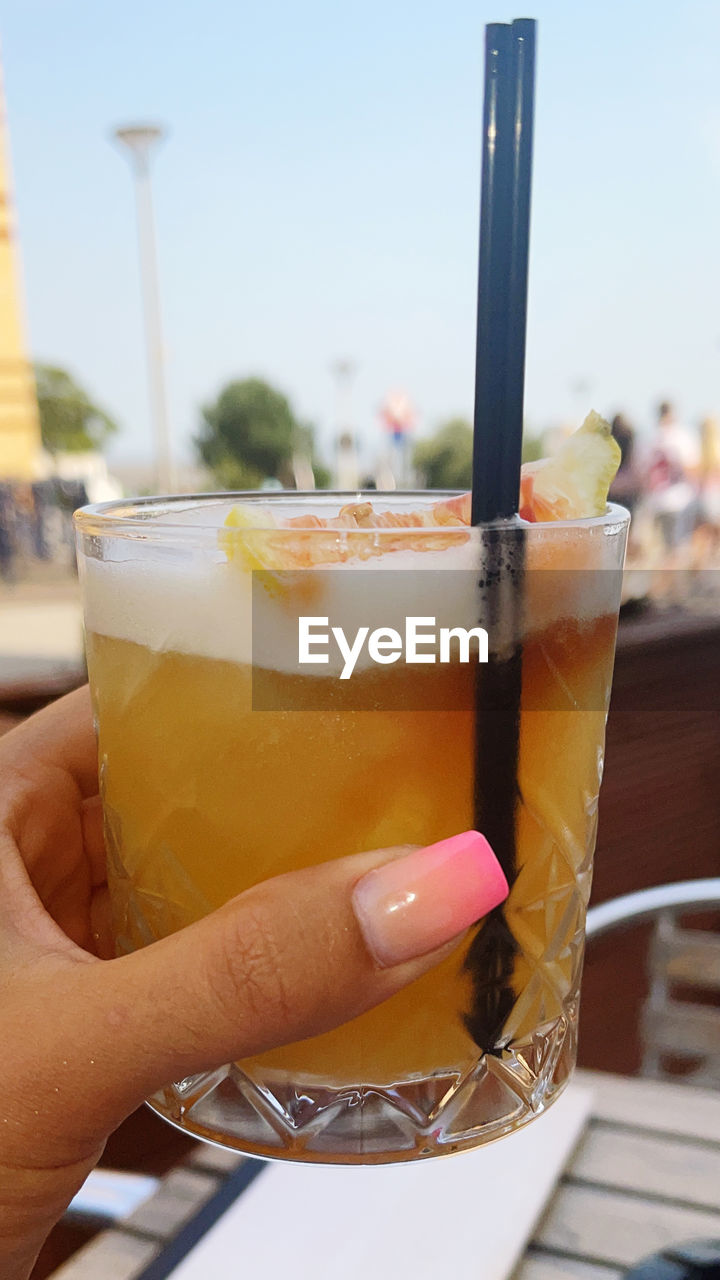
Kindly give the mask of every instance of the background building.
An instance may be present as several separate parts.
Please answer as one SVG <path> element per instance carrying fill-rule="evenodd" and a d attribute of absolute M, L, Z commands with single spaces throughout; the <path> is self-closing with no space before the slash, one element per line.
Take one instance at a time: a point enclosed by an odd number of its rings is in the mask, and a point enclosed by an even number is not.
<path fill-rule="evenodd" d="M 41 473 L 41 439 L 33 373 L 27 354 L 20 302 L 20 265 L 11 204 L 9 150 L 3 87 L 0 72 L 0 480 L 34 480 Z"/>

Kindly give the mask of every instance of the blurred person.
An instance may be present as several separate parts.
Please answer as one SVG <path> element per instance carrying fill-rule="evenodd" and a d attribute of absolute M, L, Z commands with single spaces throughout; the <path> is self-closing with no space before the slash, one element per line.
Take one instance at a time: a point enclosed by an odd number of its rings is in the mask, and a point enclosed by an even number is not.
<path fill-rule="evenodd" d="M 610 487 L 609 499 L 625 506 L 633 515 L 643 492 L 643 480 L 642 469 L 639 465 L 634 430 L 622 412 L 614 416 L 611 426 L 612 433 L 621 450 L 621 462 L 617 473 Z"/>
<path fill-rule="evenodd" d="M 11 488 L 7 483 L 0 483 L 0 576 L 7 582 L 11 583 L 15 581 L 15 548 L 14 525 L 14 505 Z"/>
<path fill-rule="evenodd" d="M 701 460 L 700 465 L 698 515 L 697 526 L 693 535 L 693 556 L 696 569 L 711 568 L 718 564 L 717 557 L 720 550 L 720 420 L 714 417 L 708 417 L 701 422 L 700 433 Z"/>
<path fill-rule="evenodd" d="M 15 524 L 20 552 L 26 556 L 35 556 L 36 504 L 33 487 L 30 483 L 22 482 L 13 484 L 13 495 Z"/>
<path fill-rule="evenodd" d="M 700 503 L 702 519 L 720 528 L 720 420 L 716 417 L 709 417 L 703 420 L 700 430 L 701 452 L 700 475 Z"/>
<path fill-rule="evenodd" d="M 52 483 L 46 480 L 34 482 L 32 486 L 33 504 L 33 519 L 32 523 L 33 543 L 33 550 L 36 557 L 41 560 L 46 560 L 50 558 L 50 551 L 47 533 L 49 508 L 52 504 Z"/>
<path fill-rule="evenodd" d="M 661 532 L 666 551 L 671 554 L 691 536 L 697 519 L 700 463 L 700 442 L 697 434 L 677 419 L 673 406 L 667 401 L 659 405 L 657 425 L 649 447 L 645 478 L 649 507 Z"/>
<path fill-rule="evenodd" d="M 68 561 L 73 570 L 77 573 L 77 565 L 75 547 L 75 534 L 72 520 L 73 512 L 90 501 L 84 479 L 56 479 L 55 484 L 55 500 L 61 516 L 62 542 Z"/>
<path fill-rule="evenodd" d="M 3 1036 L 2 1104 L 0 1108 L 0 1275 L 3 1280 L 27 1280 L 44 1240 L 99 1159 L 110 1132 L 146 1098 L 169 1082 L 329 1030 L 384 1000 L 449 956 L 472 924 L 507 898 L 508 884 L 486 840 L 476 832 L 466 832 L 426 849 L 385 848 L 316 865 L 260 883 L 193 925 L 128 956 L 113 957 L 95 739 L 87 687 L 53 704 L 0 739 L 0 1019 Z"/>

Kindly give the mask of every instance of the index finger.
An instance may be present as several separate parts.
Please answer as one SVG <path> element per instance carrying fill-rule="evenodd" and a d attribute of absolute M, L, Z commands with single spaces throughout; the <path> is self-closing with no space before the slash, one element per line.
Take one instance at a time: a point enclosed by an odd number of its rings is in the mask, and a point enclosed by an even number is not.
<path fill-rule="evenodd" d="M 97 745 L 93 726 L 92 709 L 89 689 L 87 685 L 54 702 L 0 738 L 0 771 L 9 766 L 31 775 L 46 766 L 61 769 L 72 777 L 84 799 L 98 793 Z"/>

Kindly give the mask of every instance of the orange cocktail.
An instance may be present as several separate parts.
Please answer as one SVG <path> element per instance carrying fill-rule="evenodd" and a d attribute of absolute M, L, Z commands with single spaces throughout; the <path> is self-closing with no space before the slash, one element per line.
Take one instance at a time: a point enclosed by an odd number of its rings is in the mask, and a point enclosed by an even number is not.
<path fill-rule="evenodd" d="M 436 495 L 391 496 L 395 518 L 424 511 L 427 524 L 337 525 L 338 498 L 243 499 L 240 520 L 225 526 L 233 499 L 120 506 L 80 517 L 90 676 L 97 719 L 115 932 L 119 951 L 136 949 L 199 918 L 261 879 L 329 858 L 393 844 L 428 844 L 471 826 L 492 825 L 494 807 L 509 815 L 513 843 L 510 900 L 438 968 L 382 1005 L 337 1030 L 168 1087 L 152 1104 L 191 1131 L 261 1154 L 329 1161 L 406 1159 L 472 1146 L 524 1123 L 545 1106 L 565 1083 L 573 1064 L 585 910 L 589 893 L 606 714 L 611 680 L 625 523 L 616 509 L 600 519 L 527 526 L 516 540 L 522 608 L 510 625 L 496 611 L 488 628 L 492 661 L 377 667 L 361 662 L 343 687 L 336 671 L 304 673 L 293 667 L 272 639 L 291 624 L 293 591 L 312 614 L 346 610 L 357 589 L 333 591 L 353 579 L 369 609 L 440 613 L 453 623 L 472 620 L 490 535 L 457 521 L 435 526 Z M 507 730 L 517 734 L 513 794 L 492 794 L 477 784 L 476 763 Z M 517 725 L 505 726 L 496 712 L 483 723 L 485 692 L 511 661 L 522 671 Z M 268 610 L 263 632 L 250 626 L 261 606 Z M 374 512 L 391 508 L 373 494 Z"/>

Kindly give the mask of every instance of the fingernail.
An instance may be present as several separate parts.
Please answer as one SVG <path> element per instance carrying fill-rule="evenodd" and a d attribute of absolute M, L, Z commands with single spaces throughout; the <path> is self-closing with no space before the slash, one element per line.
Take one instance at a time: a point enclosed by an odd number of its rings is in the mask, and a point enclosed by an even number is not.
<path fill-rule="evenodd" d="M 370 953 L 381 967 L 390 967 L 428 953 L 456 937 L 506 899 L 509 891 L 504 873 L 487 840 L 477 831 L 468 831 L 422 849 L 370 871 L 356 884 L 353 894 L 353 908 Z"/>

